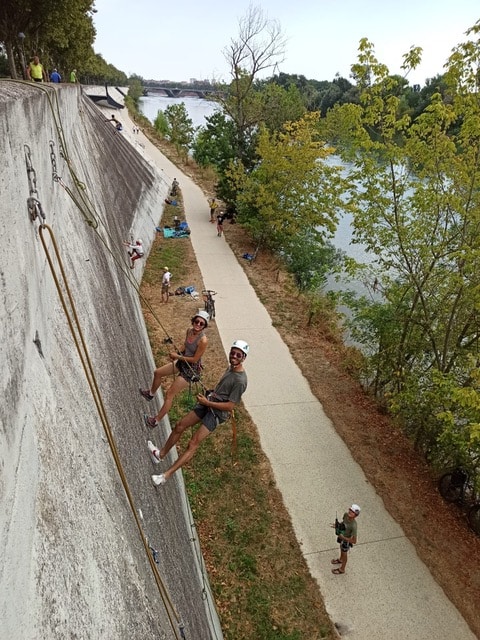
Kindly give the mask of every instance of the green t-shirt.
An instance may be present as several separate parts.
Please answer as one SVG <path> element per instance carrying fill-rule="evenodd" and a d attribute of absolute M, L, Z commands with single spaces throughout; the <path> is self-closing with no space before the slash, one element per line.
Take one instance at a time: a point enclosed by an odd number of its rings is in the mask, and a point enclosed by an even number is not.
<path fill-rule="evenodd" d="M 343 522 L 345 525 L 345 530 L 341 534 L 347 538 L 355 537 L 356 539 L 357 533 L 357 524 L 356 519 L 350 520 L 348 516 L 348 512 L 345 512 L 343 516 Z"/>

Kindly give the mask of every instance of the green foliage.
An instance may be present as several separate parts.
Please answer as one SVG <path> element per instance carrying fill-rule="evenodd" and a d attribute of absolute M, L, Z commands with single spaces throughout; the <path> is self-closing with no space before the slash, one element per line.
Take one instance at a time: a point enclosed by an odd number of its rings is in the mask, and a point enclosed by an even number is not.
<path fill-rule="evenodd" d="M 456 47 L 449 61 L 444 79 L 445 94 L 434 92 L 421 114 L 412 122 L 402 103 L 403 84 L 398 77 L 389 75 L 387 68 L 376 60 L 372 45 L 365 40 L 361 43 L 359 61 L 352 68 L 360 90 L 360 105 L 337 105 L 327 116 L 325 129 L 336 139 L 343 158 L 352 163 L 346 201 L 354 213 L 355 240 L 361 242 L 375 259 L 382 302 L 359 299 L 353 308 L 354 337 L 366 346 L 369 381 L 378 397 L 388 400 L 393 411 L 400 417 L 419 447 L 435 460 L 458 457 L 463 460 L 478 455 L 478 408 L 467 404 L 477 395 L 471 360 L 478 358 L 480 295 L 480 102 L 478 90 L 477 63 L 480 50 L 479 40 Z M 412 50 L 405 63 L 418 63 L 418 51 Z M 478 35 L 478 25 L 469 33 Z"/>
<path fill-rule="evenodd" d="M 230 168 L 229 177 L 238 192 L 237 203 L 241 220 L 251 232 L 259 244 L 289 254 L 289 246 L 298 234 L 319 241 L 330 236 L 335 231 L 337 214 L 342 206 L 340 196 L 344 187 L 339 168 L 323 162 L 332 152 L 319 138 L 317 130 L 318 114 L 308 114 L 295 123 L 287 123 L 281 133 L 270 134 L 265 128 L 260 132 L 257 150 L 259 162 L 251 172 L 247 172 L 239 165 Z"/>
<path fill-rule="evenodd" d="M 163 139 L 168 133 L 169 129 L 169 125 L 166 117 L 164 111 L 158 109 L 157 115 L 155 119 L 153 124 L 155 129 L 160 135 Z"/>
<path fill-rule="evenodd" d="M 199 128 L 193 147 L 193 156 L 196 162 L 202 166 L 214 166 L 219 172 L 223 172 L 234 158 L 235 128 L 233 121 L 220 111 L 216 111 L 210 116 L 206 118 L 206 125 Z"/>
<path fill-rule="evenodd" d="M 0 42 L 4 43 L 9 63 L 9 70 L 12 77 L 22 77 L 22 57 L 28 63 L 32 55 L 38 55 L 48 74 L 55 66 L 65 78 L 72 69 L 77 69 L 77 75 L 82 81 L 95 82 L 125 83 L 126 76 L 112 65 L 107 65 L 101 56 L 95 54 L 92 47 L 95 37 L 95 29 L 93 25 L 94 0 L 44 0 L 40 3 L 29 0 L 4 0 L 0 5 Z M 21 41 L 18 37 L 19 32 L 25 36 Z"/>
<path fill-rule="evenodd" d="M 182 153 L 186 157 L 193 144 L 195 133 L 195 128 L 191 119 L 188 115 L 185 105 L 182 101 L 181 103 L 169 105 L 163 113 L 167 124 L 166 137 L 175 147 L 178 153 Z M 160 117 L 157 114 L 157 119 Z"/>
<path fill-rule="evenodd" d="M 128 94 L 131 99 L 138 109 L 139 100 L 143 95 L 143 79 L 139 76 L 133 75 L 129 78 L 128 83 L 129 87 Z"/>
<path fill-rule="evenodd" d="M 307 229 L 290 238 L 284 249 L 285 262 L 289 270 L 294 276 L 297 287 L 301 291 L 317 291 L 326 284 L 327 275 L 333 271 L 336 265 L 340 263 L 340 254 L 330 242 L 321 242 L 318 234 Z"/>

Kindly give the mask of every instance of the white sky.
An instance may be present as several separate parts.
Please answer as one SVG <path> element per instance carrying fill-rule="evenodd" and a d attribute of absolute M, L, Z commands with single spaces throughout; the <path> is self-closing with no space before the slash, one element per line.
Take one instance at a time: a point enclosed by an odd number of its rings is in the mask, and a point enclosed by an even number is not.
<path fill-rule="evenodd" d="M 373 43 L 379 61 L 387 65 L 391 73 L 401 73 L 402 56 L 413 46 L 423 47 L 422 65 L 408 77 L 410 83 L 424 84 L 425 79 L 443 72 L 443 67 L 453 47 L 466 40 L 465 31 L 480 19 L 480 0 L 326 0 L 262 0 L 251 4 L 261 7 L 268 17 L 278 21 L 287 40 L 286 57 L 278 70 L 288 73 L 294 73 L 318 80 L 332 80 L 337 72 L 348 79 L 351 65 L 356 62 L 359 40 L 365 36 Z M 147 79 L 182 80 L 212 78 L 228 80 L 228 68 L 222 51 L 238 33 L 238 22 L 246 13 L 250 2 L 246 0 L 179 0 L 161 3 L 157 0 L 96 0 L 95 24 L 98 34 L 93 48 L 110 63 L 127 74 L 136 73 Z"/>

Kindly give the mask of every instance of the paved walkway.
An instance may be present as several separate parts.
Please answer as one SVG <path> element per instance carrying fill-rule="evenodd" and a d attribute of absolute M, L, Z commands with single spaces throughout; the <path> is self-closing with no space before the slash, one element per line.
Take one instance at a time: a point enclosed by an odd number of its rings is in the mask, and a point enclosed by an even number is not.
<path fill-rule="evenodd" d="M 435 581 L 402 530 L 385 509 L 382 502 L 328 419 L 257 297 L 238 261 L 223 238 L 217 238 L 215 226 L 209 223 L 209 213 L 205 194 L 173 165 L 142 135 L 134 135 L 126 112 L 117 116 L 126 124 L 125 133 L 160 170 L 169 184 L 175 176 L 180 183 L 193 245 L 206 288 L 216 290 L 216 322 L 226 353 L 234 339 L 241 338 L 250 343 L 250 353 L 246 363 L 249 385 L 243 402 L 258 428 L 262 446 L 271 463 L 277 483 L 291 517 L 296 534 L 311 572 L 319 584 L 329 614 L 345 636 L 357 640 L 466 640 L 475 638 L 462 617 Z M 339 555 L 334 534 L 329 525 L 337 513 L 341 516 L 352 501 L 361 504 L 362 512 L 358 520 L 358 543 L 350 554 L 346 575 L 336 576 L 331 573 L 331 559 Z"/>

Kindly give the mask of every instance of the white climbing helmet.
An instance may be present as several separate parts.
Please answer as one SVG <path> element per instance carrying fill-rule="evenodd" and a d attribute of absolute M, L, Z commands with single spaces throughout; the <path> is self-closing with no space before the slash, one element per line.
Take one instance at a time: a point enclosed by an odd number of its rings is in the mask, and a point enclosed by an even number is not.
<path fill-rule="evenodd" d="M 141 239 L 137 239 L 136 244 L 138 245 L 142 245 L 142 241 Z"/>
<path fill-rule="evenodd" d="M 231 348 L 237 348 L 244 353 L 245 357 L 248 355 L 249 351 L 249 347 L 248 343 L 242 340 L 235 340 L 232 345 Z"/>
<path fill-rule="evenodd" d="M 192 322 L 197 316 L 205 321 L 205 327 L 207 327 L 209 322 L 210 318 L 209 314 L 205 311 L 203 310 L 199 310 L 192 318 Z"/>

